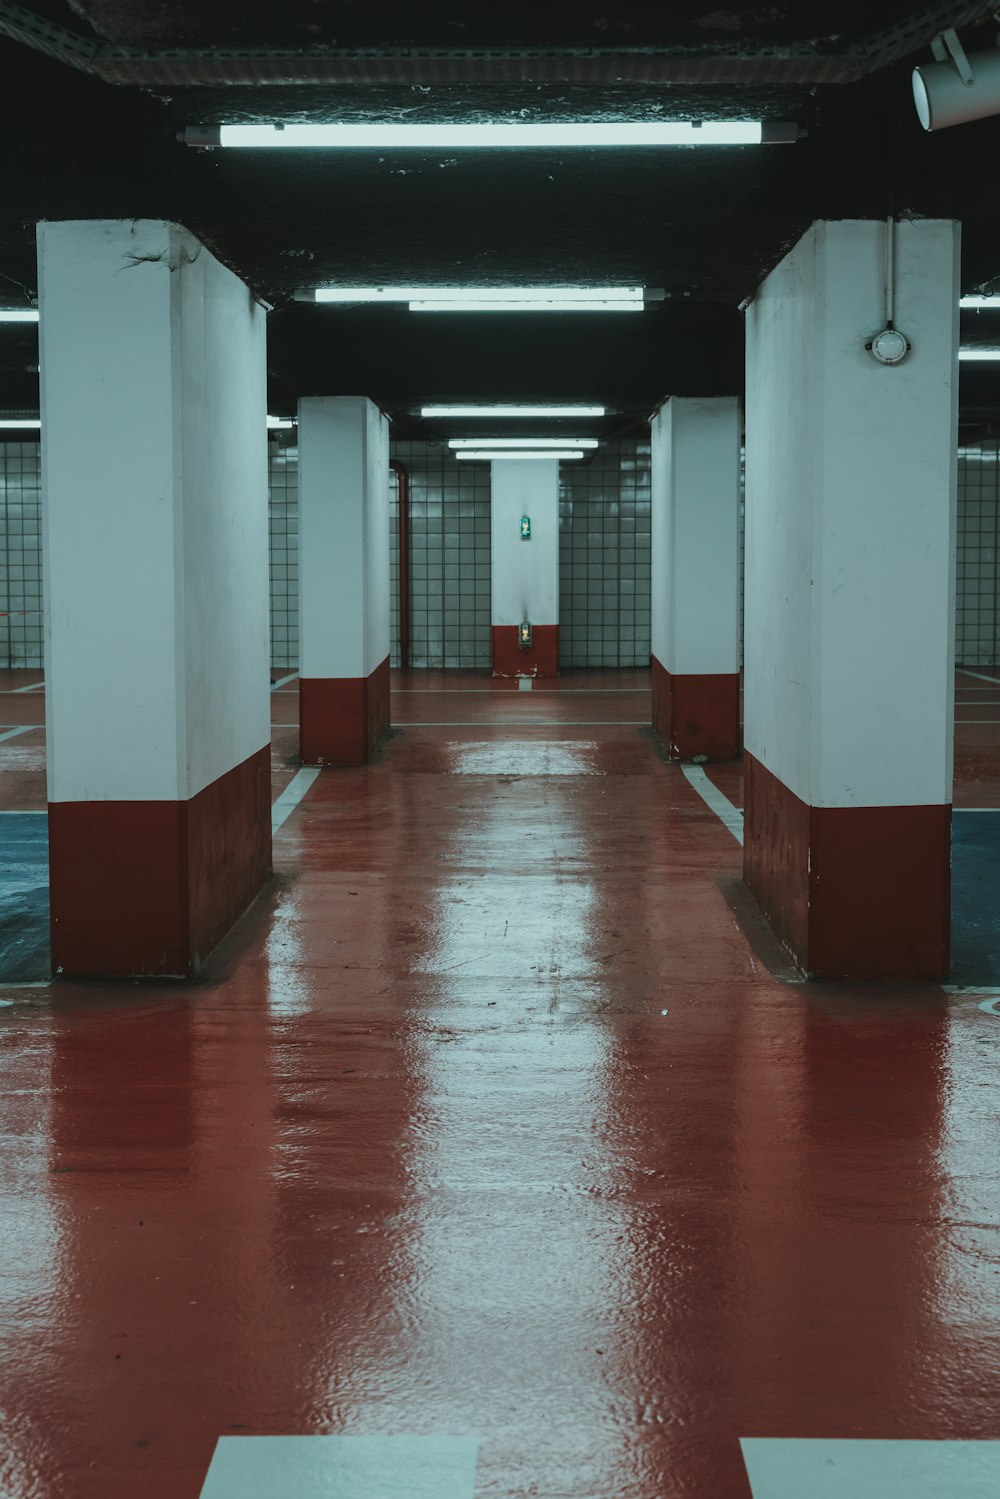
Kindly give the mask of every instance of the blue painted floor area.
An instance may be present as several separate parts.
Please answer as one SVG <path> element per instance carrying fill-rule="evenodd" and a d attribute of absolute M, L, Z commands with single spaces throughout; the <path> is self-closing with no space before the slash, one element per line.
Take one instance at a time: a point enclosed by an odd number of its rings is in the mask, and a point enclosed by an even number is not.
<path fill-rule="evenodd" d="M 50 962 L 47 815 L 43 812 L 0 813 L 0 985 L 44 981 L 50 977 Z"/>
<path fill-rule="evenodd" d="M 952 958 L 951 983 L 981 986 L 1000 984 L 1000 810 L 956 810 L 953 818 L 952 882 Z"/>

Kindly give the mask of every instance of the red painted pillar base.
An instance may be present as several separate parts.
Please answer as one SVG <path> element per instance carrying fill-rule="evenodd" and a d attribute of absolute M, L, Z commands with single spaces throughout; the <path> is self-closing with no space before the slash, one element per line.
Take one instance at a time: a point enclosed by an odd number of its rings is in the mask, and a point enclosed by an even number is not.
<path fill-rule="evenodd" d="M 652 725 L 667 747 L 672 758 L 687 760 L 702 756 L 709 760 L 730 760 L 738 757 L 741 749 L 740 718 L 740 674 L 671 674 L 654 655 L 651 659 L 652 694 Z"/>
<path fill-rule="evenodd" d="M 319 679 L 300 679 L 300 756 L 303 764 L 348 767 L 365 765 L 390 729 L 390 665 L 387 657 L 367 678 Z"/>
<path fill-rule="evenodd" d="M 496 677 L 516 677 L 520 676 L 555 677 L 559 674 L 558 625 L 532 625 L 532 646 L 523 650 L 519 643 L 519 626 L 493 625 L 492 630 L 492 674 Z"/>
<path fill-rule="evenodd" d="M 186 802 L 51 802 L 48 815 L 53 969 L 57 976 L 84 978 L 190 978 L 267 881 L 271 872 L 271 757 L 269 744 Z"/>
<path fill-rule="evenodd" d="M 805 970 L 819 978 L 866 980 L 944 979 L 948 974 L 950 937 L 951 806 L 813 808 L 804 803 L 749 753 L 745 757 L 745 817 L 744 880 L 780 938 Z"/>

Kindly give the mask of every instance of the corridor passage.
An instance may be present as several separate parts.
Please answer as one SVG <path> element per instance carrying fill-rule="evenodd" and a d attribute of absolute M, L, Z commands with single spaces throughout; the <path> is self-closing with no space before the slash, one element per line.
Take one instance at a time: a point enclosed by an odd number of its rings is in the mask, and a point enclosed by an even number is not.
<path fill-rule="evenodd" d="M 72 984 L 0 991 L 0 1379 L 1 1499 L 415 1499 L 884 1499 L 926 1499 L 918 1459 L 909 1485 L 748 1480 L 743 1439 L 975 1440 L 1000 1438 L 995 1378 L 1000 1352 L 1000 1274 L 993 1100 L 1000 1020 L 978 994 L 925 987 L 795 983 L 739 896 L 740 844 L 678 767 L 666 763 L 650 730 L 647 672 L 571 673 L 528 692 L 471 672 L 393 674 L 393 735 L 370 767 L 320 773 L 275 836 L 276 881 L 193 985 Z M 289 1466 L 309 1445 L 239 1445 L 249 1437 L 467 1438 L 436 1444 L 448 1483 L 406 1477 L 344 1489 Z M 40 734 L 0 746 L 23 757 L 2 779 L 4 809 L 42 809 Z M 274 690 L 275 797 L 291 783 L 297 750 L 294 682 Z M 4 682 L 10 723 L 40 724 L 41 694 L 14 695 Z M 956 1460 L 940 1499 L 991 1493 Z M 971 702 L 995 695 L 987 684 L 962 682 Z"/>

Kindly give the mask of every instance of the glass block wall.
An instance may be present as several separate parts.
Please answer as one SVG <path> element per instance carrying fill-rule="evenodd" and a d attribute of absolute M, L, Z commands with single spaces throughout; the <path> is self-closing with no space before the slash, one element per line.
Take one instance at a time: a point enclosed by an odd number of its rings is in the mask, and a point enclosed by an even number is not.
<path fill-rule="evenodd" d="M 405 466 L 409 475 L 411 566 L 410 666 L 415 667 L 490 668 L 491 656 L 490 470 L 487 464 L 458 462 L 448 449 L 437 444 L 393 442 L 390 455 Z M 398 495 L 395 477 L 390 488 L 391 517 L 391 665 L 398 665 Z"/>
<path fill-rule="evenodd" d="M 966 665 L 994 665 L 1000 661 L 1000 623 L 997 606 L 998 582 L 997 548 L 1000 543 L 1000 454 L 997 444 L 960 449 L 958 471 L 958 519 L 956 597 L 956 661 Z"/>
<path fill-rule="evenodd" d="M 43 634 L 41 580 L 40 448 L 39 441 L 0 443 L 0 666 L 41 668 L 43 664 Z"/>
<path fill-rule="evenodd" d="M 297 669 L 299 657 L 298 558 L 298 450 L 294 447 L 282 447 L 269 442 L 269 488 L 271 666 L 274 670 L 288 672 Z"/>
<path fill-rule="evenodd" d="M 615 667 L 648 666 L 650 651 L 650 441 L 625 440 L 603 446 L 589 463 L 563 463 L 560 478 L 560 662 L 567 667 Z"/>
<path fill-rule="evenodd" d="M 632 440 L 601 449 L 592 464 L 563 466 L 560 503 L 561 643 L 565 665 L 645 665 L 649 654 L 649 443 Z M 459 464 L 437 445 L 397 443 L 393 453 L 410 468 L 413 541 L 413 665 L 489 667 L 489 474 L 485 466 Z M 959 450 L 955 659 L 969 665 L 1000 665 L 1000 610 L 998 606 L 1000 531 L 1000 444 Z M 0 665 L 38 669 L 43 665 L 40 497 L 40 444 L 36 442 L 0 442 Z M 271 622 L 273 667 L 291 672 L 298 666 L 298 449 L 270 447 Z M 393 662 L 397 659 L 398 562 L 395 535 L 396 491 L 392 485 Z"/>

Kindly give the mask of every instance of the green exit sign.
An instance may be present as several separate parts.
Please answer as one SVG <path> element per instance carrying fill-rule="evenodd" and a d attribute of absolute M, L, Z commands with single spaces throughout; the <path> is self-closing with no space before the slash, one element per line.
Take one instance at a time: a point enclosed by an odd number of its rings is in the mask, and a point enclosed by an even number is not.
<path fill-rule="evenodd" d="M 520 538 L 526 540 L 531 538 L 531 522 L 529 516 L 522 516 L 520 520 Z"/>

